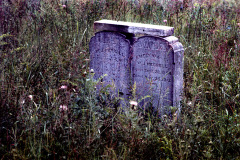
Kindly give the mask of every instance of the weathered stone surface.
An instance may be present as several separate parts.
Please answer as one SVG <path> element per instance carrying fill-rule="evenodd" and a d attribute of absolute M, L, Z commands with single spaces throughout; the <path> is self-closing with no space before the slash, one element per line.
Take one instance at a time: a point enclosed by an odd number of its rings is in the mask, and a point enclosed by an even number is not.
<path fill-rule="evenodd" d="M 138 99 L 139 99 L 147 95 L 153 96 L 144 100 L 145 104 L 147 102 L 152 103 L 153 107 L 162 113 L 166 113 L 166 109 L 170 106 L 178 106 L 181 98 L 181 94 L 183 81 L 183 46 L 179 43 L 177 38 L 172 36 L 165 38 L 156 37 L 150 36 L 144 36 L 137 39 L 137 40 L 133 45 L 133 56 L 131 68 L 133 81 L 136 82 L 137 87 L 137 91 L 136 91 Z"/>
<path fill-rule="evenodd" d="M 173 35 L 174 31 L 174 28 L 172 27 L 156 25 L 145 24 L 139 23 L 124 22 L 120 21 L 105 20 L 101 20 L 99 21 L 95 21 L 94 26 L 95 31 L 112 31 L 124 33 L 141 34 L 155 36 L 160 36 L 162 37 L 169 36 Z"/>
<path fill-rule="evenodd" d="M 90 63 L 90 67 L 94 69 L 95 73 L 94 78 L 97 79 L 106 74 L 108 75 L 103 78 L 103 81 L 104 85 L 110 84 L 114 83 L 116 87 L 116 94 L 118 91 L 122 94 L 123 93 L 125 98 L 128 93 L 128 91 L 130 83 L 130 65 L 129 61 L 130 47 L 130 43 L 126 38 L 125 36 L 119 33 L 113 32 L 108 32 L 102 31 L 104 32 L 99 32 L 95 34 L 95 36 L 91 38 L 90 45 L 89 44 L 91 62 Z"/>
<path fill-rule="evenodd" d="M 143 100 L 140 104 L 140 106 L 145 107 L 145 105 L 151 104 L 160 114 L 160 115 L 169 113 L 170 106 L 174 106 L 180 108 L 180 103 L 183 85 L 183 54 L 184 50 L 182 45 L 175 36 L 171 36 L 173 33 L 173 27 L 150 25 L 136 23 L 120 22 L 105 20 L 95 22 L 95 30 L 100 32 L 96 33 L 94 37 L 91 39 L 90 46 L 91 68 L 95 69 L 95 79 L 99 78 L 105 74 L 109 75 L 103 79 L 105 85 L 114 83 L 116 87 L 115 94 L 118 90 L 123 93 L 127 100 L 130 89 L 135 82 L 136 84 L 136 95 L 137 101 L 148 95 L 152 97 Z M 134 36 L 135 34 L 146 35 L 138 38 Z"/>

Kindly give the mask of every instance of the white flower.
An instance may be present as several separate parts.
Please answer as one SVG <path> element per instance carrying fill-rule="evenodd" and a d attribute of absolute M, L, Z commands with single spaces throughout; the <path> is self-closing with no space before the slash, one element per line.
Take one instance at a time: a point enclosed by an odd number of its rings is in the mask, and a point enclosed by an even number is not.
<path fill-rule="evenodd" d="M 67 89 L 67 86 L 65 85 L 63 85 L 59 88 L 62 89 Z"/>
<path fill-rule="evenodd" d="M 131 109 L 136 110 L 137 110 L 137 105 L 139 104 L 135 101 L 131 101 L 129 102 L 131 106 Z"/>
<path fill-rule="evenodd" d="M 91 68 L 90 73 L 94 73 L 94 70 L 92 69 Z"/>
<path fill-rule="evenodd" d="M 137 106 L 139 104 L 135 101 L 130 101 L 129 103 L 134 106 Z"/>
<path fill-rule="evenodd" d="M 29 95 L 28 98 L 31 100 L 33 100 L 33 95 Z"/>
<path fill-rule="evenodd" d="M 68 109 L 69 108 L 65 105 L 60 105 L 59 110 L 62 111 L 67 111 Z"/>
<path fill-rule="evenodd" d="M 192 102 L 190 100 L 187 104 L 190 106 L 192 106 Z"/>
<path fill-rule="evenodd" d="M 166 120 L 167 119 L 167 115 L 163 115 L 163 120 Z"/>
<path fill-rule="evenodd" d="M 24 103 L 25 105 L 25 100 L 23 99 L 20 103 L 23 105 Z"/>

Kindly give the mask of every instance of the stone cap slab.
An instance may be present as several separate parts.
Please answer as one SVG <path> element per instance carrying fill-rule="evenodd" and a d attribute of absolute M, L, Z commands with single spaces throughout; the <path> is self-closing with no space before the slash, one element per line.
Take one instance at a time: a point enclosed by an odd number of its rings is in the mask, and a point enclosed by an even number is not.
<path fill-rule="evenodd" d="M 119 21 L 105 20 L 101 20 L 99 21 L 95 21 L 94 24 L 94 28 L 95 32 L 104 31 L 112 31 L 124 33 L 138 34 L 142 34 L 147 35 L 164 37 L 173 35 L 174 31 L 174 29 L 173 27 L 157 25 L 146 24 L 138 23 L 127 22 Z"/>

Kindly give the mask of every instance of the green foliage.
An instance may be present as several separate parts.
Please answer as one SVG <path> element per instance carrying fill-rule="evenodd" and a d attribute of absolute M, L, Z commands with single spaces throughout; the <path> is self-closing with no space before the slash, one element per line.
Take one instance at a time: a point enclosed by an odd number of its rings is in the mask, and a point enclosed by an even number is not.
<path fill-rule="evenodd" d="M 76 0 L 61 2 L 54 0 L 42 0 L 39 6 L 35 8 L 27 0 L 11 1 L 4 0 L 1 5 L 5 7 L 0 14 L 4 14 L 4 20 L 1 24 L 0 37 L 0 133 L 0 151 L 1 159 L 240 159 L 240 145 L 239 113 L 240 101 L 240 61 L 239 57 L 240 49 L 240 23 L 239 2 L 214 1 L 201 3 L 186 1 L 182 4 L 177 1 L 167 1 L 163 4 L 156 0 L 146 1 L 122 0 L 112 1 L 108 0 L 104 1 L 95 0 L 89 1 Z M 89 41 L 93 34 L 93 22 L 100 19 L 110 19 L 173 26 L 176 34 L 185 48 L 184 65 L 184 91 L 181 112 L 177 113 L 175 108 L 171 108 L 171 114 L 158 117 L 151 109 L 143 111 L 134 104 L 129 104 L 120 97 L 112 94 L 113 85 L 104 86 L 100 80 L 93 80 L 93 71 L 89 69 L 89 58 L 88 47 Z M 133 85 L 132 100 L 137 104 L 150 95 L 138 100 L 135 96 L 136 85 Z M 121 108 L 123 102 L 129 107 Z"/>

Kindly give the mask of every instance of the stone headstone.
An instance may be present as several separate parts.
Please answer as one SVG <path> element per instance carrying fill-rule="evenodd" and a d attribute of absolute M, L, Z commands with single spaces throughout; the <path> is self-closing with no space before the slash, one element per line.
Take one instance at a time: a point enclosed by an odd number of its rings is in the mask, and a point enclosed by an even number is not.
<path fill-rule="evenodd" d="M 138 99 L 140 99 L 146 95 L 150 95 L 152 97 L 143 100 L 143 104 L 151 103 L 153 107 L 159 111 L 166 113 L 168 108 L 171 106 L 177 106 L 180 100 L 180 96 L 182 88 L 183 74 L 182 58 L 183 48 L 176 37 L 170 36 L 166 38 L 157 37 L 151 36 L 144 36 L 137 39 L 133 45 L 132 64 L 132 78 L 136 85 L 137 90 L 136 91 Z"/>
<path fill-rule="evenodd" d="M 170 106 L 174 106 L 180 108 L 180 103 L 183 84 L 183 54 L 184 50 L 182 45 L 176 37 L 172 36 L 174 29 L 173 27 L 135 23 L 106 20 L 102 20 L 94 22 L 94 27 L 95 31 L 98 31 L 91 40 L 90 45 L 90 54 L 91 62 L 90 67 L 96 71 L 95 78 L 100 78 L 103 74 L 108 74 L 108 77 L 103 78 L 107 85 L 114 82 L 117 89 L 126 95 L 129 93 L 129 89 L 135 82 L 137 87 L 136 91 L 137 101 L 148 95 L 152 98 L 147 98 L 140 103 L 140 107 L 144 104 L 152 104 L 153 107 L 161 113 L 165 114 Z M 140 37 L 135 37 L 135 35 L 145 35 Z"/>
<path fill-rule="evenodd" d="M 100 77 L 106 74 L 107 74 L 102 80 L 105 86 L 109 84 L 113 84 L 113 81 L 116 88 L 116 93 L 120 92 L 120 94 L 123 94 L 125 98 L 127 96 L 129 92 L 128 91 L 130 83 L 129 84 L 130 78 L 130 65 L 129 61 L 130 47 L 130 43 L 126 38 L 126 36 L 116 32 L 109 32 L 103 31 L 101 32 L 97 32 L 94 37 L 91 38 L 89 47 L 90 51 L 90 58 L 91 60 L 90 65 L 94 70 L 95 71 L 94 78 L 97 79 L 102 78 Z"/>
<path fill-rule="evenodd" d="M 99 20 L 101 21 L 97 21 L 94 23 L 94 27 L 95 31 L 112 31 L 122 33 L 141 34 L 155 36 L 159 36 L 164 37 L 173 35 L 174 31 L 174 28 L 172 27 L 155 25 L 145 24 L 140 23 L 124 22 L 120 21 L 104 20 Z"/>

